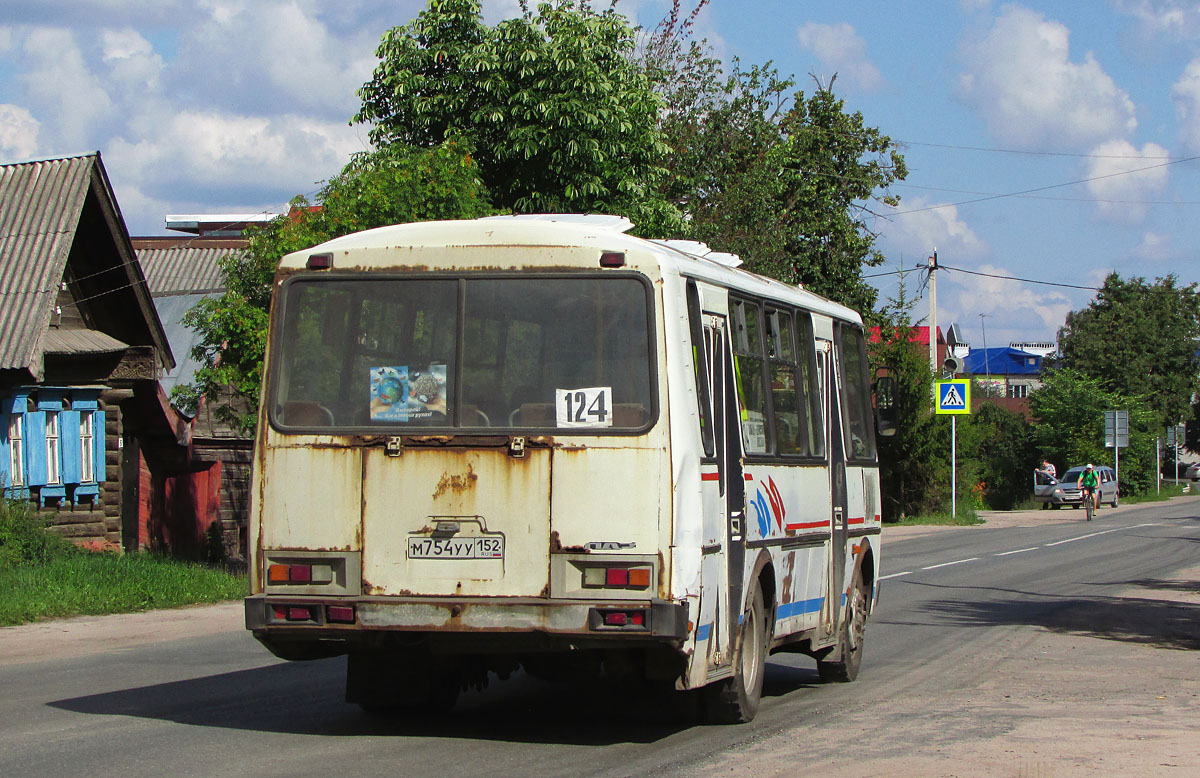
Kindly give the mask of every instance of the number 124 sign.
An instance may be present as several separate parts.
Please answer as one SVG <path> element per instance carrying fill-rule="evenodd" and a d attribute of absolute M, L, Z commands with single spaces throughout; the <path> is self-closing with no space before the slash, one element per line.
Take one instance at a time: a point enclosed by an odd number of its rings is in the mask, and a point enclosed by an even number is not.
<path fill-rule="evenodd" d="M 612 387 L 591 387 L 578 389 L 556 389 L 556 422 L 558 427 L 612 427 Z"/>

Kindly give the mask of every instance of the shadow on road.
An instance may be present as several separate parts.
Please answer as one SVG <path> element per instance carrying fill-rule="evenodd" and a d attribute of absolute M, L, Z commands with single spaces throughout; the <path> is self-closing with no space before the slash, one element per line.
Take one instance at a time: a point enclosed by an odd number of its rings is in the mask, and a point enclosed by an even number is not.
<path fill-rule="evenodd" d="M 703 723 L 702 702 L 698 694 L 653 690 L 621 683 L 547 684 L 520 674 L 508 681 L 495 681 L 485 690 L 464 693 L 453 713 L 434 715 L 415 712 L 395 717 L 370 716 L 343 700 L 345 658 L 277 664 L 252 669 L 49 702 L 51 707 L 83 714 L 130 716 L 192 725 L 276 733 L 327 736 L 394 736 L 486 740 L 524 743 L 605 746 L 621 743 L 652 743 Z M 764 678 L 763 699 L 782 696 L 818 682 L 816 671 L 771 662 Z"/>
<path fill-rule="evenodd" d="M 1137 597 L 1088 597 L 1052 596 L 1017 592 L 1024 598 L 964 601 L 932 601 L 923 608 L 947 618 L 950 626 L 974 627 L 978 626 L 1027 625 L 1041 627 L 1052 631 L 1141 644 L 1170 649 L 1200 650 L 1200 605 Z M 1136 585 L 1142 588 L 1189 592 L 1198 591 L 1196 582 L 1160 580 L 1129 581 L 1122 586 Z"/>

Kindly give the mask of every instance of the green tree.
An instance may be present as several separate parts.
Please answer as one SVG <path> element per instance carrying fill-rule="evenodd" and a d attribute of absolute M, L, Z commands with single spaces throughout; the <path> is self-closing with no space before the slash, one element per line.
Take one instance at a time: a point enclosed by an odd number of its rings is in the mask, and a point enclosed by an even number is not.
<path fill-rule="evenodd" d="M 384 225 L 439 219 L 472 218 L 494 213 L 472 160 L 462 147 L 450 142 L 428 149 L 394 145 L 378 151 L 355 155 L 341 172 L 324 184 L 313 204 L 301 196 L 293 200 L 291 211 L 250 232 L 248 250 L 222 258 L 221 268 L 226 290 L 221 296 L 203 300 L 185 316 L 184 323 L 198 332 L 201 337 L 192 354 L 201 364 L 192 384 L 175 387 L 172 400 L 181 407 L 194 412 L 203 397 L 210 401 L 218 418 L 244 433 L 252 432 L 256 422 L 273 277 L 282 256 L 342 235 Z"/>
<path fill-rule="evenodd" d="M 1142 397 L 1126 397 L 1105 388 L 1102 381 L 1072 368 L 1055 370 L 1044 377 L 1043 386 L 1029 396 L 1031 411 L 1039 421 L 1034 430 L 1034 439 L 1040 454 L 1056 464 L 1060 471 L 1089 462 L 1111 466 L 1116 464 L 1113 450 L 1104 447 L 1104 410 L 1126 410 L 1129 414 L 1130 447 L 1121 449 L 1120 477 L 1122 493 L 1135 494 L 1147 492 L 1156 482 L 1155 440 L 1160 435 L 1161 425 L 1160 417 Z"/>
<path fill-rule="evenodd" d="M 1108 276 L 1096 297 L 1086 308 L 1069 313 L 1059 336 L 1063 365 L 1095 380 L 1103 389 L 1127 398 L 1143 397 L 1147 407 L 1156 414 L 1163 425 L 1179 422 L 1191 416 L 1191 401 L 1200 389 L 1200 381 L 1195 358 L 1196 344 L 1200 337 L 1200 295 L 1195 284 L 1178 286 L 1175 276 L 1169 275 L 1150 284 L 1138 277 L 1124 280 L 1114 273 Z M 1096 405 L 1097 413 L 1108 408 Z"/>
<path fill-rule="evenodd" d="M 352 121 L 370 124 L 370 140 L 383 147 L 396 142 L 426 148 L 457 137 L 472 150 L 482 179 L 497 206 L 519 212 L 607 212 L 630 216 L 646 235 L 678 221 L 678 215 L 654 189 L 665 174 L 666 147 L 660 139 L 657 120 L 662 105 L 645 70 L 632 59 L 637 32 L 612 8 L 597 13 L 585 0 L 542 3 L 532 12 L 523 1 L 524 14 L 490 28 L 481 22 L 480 0 L 431 0 L 414 21 L 386 32 L 377 52 L 380 61 L 371 78 L 358 92 L 363 105 Z"/>
<path fill-rule="evenodd" d="M 881 514 L 884 521 L 896 521 L 907 516 L 926 514 L 949 507 L 949 424 L 933 415 L 931 402 L 933 377 L 927 358 L 913 342 L 913 331 L 902 305 L 894 324 L 882 326 L 879 341 L 873 344 L 870 355 L 872 368 L 877 371 L 884 370 L 896 380 L 895 399 L 899 414 L 897 435 L 878 439 L 880 467 Z"/>
<path fill-rule="evenodd" d="M 1039 463 L 1033 428 L 1023 416 L 991 403 L 981 403 L 968 417 L 960 418 L 958 448 L 960 470 L 965 461 L 970 480 L 966 483 L 967 488 L 979 490 L 984 507 L 996 510 L 1010 510 L 1030 497 L 1032 490 L 1032 472 Z"/>
<path fill-rule="evenodd" d="M 668 107 L 662 118 L 663 135 L 672 150 L 665 193 L 685 213 L 692 237 L 745 258 L 749 269 L 805 287 L 871 315 L 877 294 L 861 277 L 863 266 L 877 266 L 883 259 L 867 222 L 873 202 L 899 203 L 887 188 L 908 175 L 903 158 L 887 136 L 867 124 L 861 112 L 850 113 L 832 91 L 833 80 L 819 86 L 811 96 L 793 91 L 795 80 L 782 77 L 770 62 L 745 68 L 735 58 L 728 78 L 704 42 L 690 41 L 690 17 L 681 17 L 678 0 L 667 20 L 655 30 L 642 57 Z"/>

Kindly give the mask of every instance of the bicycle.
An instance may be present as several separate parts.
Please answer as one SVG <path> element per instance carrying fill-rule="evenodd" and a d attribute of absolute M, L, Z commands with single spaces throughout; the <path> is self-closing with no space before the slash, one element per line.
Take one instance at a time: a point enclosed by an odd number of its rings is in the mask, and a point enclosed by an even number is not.
<path fill-rule="evenodd" d="M 1091 522 L 1095 509 L 1095 499 L 1093 493 L 1093 489 L 1084 486 L 1081 491 L 1086 514 L 1086 520 Z"/>

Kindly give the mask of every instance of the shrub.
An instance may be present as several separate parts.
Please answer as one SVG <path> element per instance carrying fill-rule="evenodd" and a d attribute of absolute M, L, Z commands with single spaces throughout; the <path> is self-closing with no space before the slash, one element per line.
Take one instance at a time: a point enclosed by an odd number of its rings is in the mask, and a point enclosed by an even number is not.
<path fill-rule="evenodd" d="M 0 498 L 0 567 L 12 567 L 20 565 L 43 564 L 53 559 L 74 553 L 74 546 L 67 540 L 48 529 L 46 519 L 42 518 L 27 502 Z"/>

